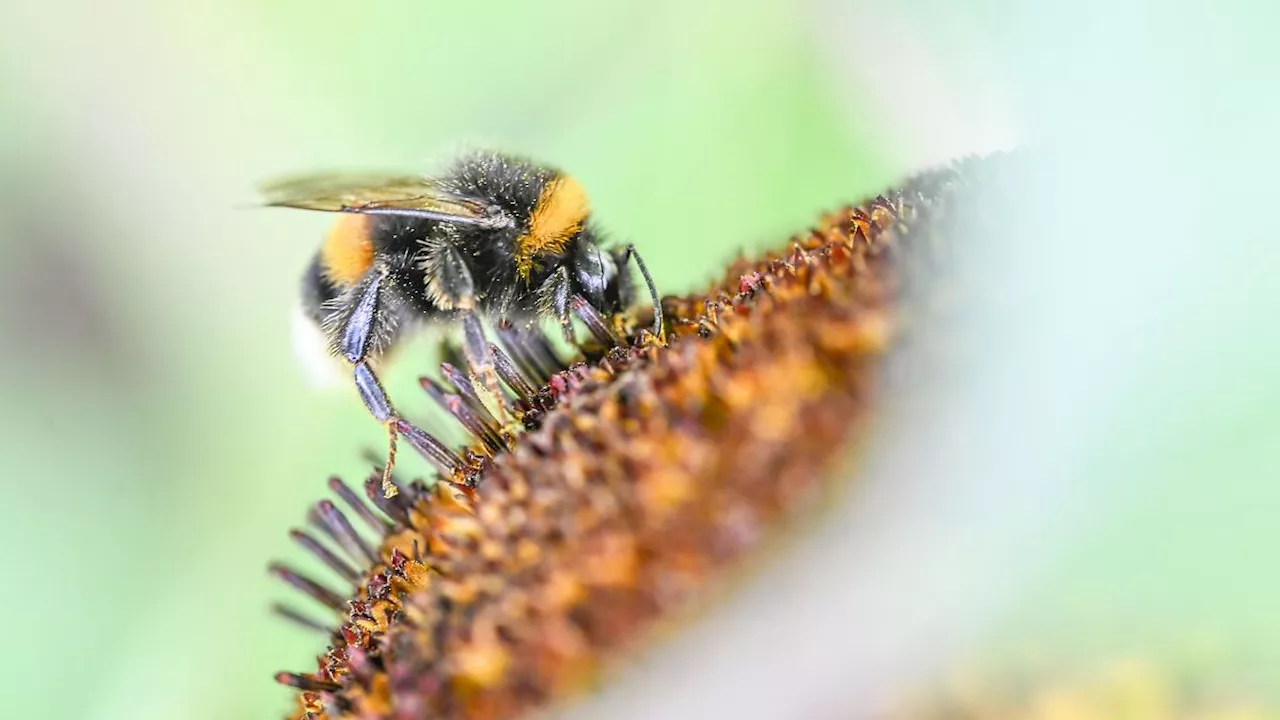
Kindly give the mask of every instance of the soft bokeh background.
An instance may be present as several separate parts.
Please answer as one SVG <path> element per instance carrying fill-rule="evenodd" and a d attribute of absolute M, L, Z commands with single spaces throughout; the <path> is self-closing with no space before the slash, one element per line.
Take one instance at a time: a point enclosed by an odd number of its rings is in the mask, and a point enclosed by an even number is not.
<path fill-rule="evenodd" d="M 990 625 L 994 646 L 1025 653 L 1059 635 L 1102 656 L 1130 652 L 1261 658 L 1252 668 L 1278 667 L 1274 551 L 1280 547 L 1280 443 L 1276 263 L 1266 195 L 1277 108 L 1268 88 L 1280 55 L 1263 47 L 1276 11 L 1136 3 L 1052 11 L 1031 3 L 678 2 L 437 2 L 7 0 L 0 43 L 0 478 L 7 651 L 0 665 L 5 716 L 52 718 L 267 718 L 288 706 L 273 670 L 309 667 L 318 641 L 269 617 L 267 603 L 285 594 L 263 572 L 271 557 L 294 557 L 285 540 L 329 475 L 361 472 L 360 449 L 381 441 L 353 394 L 308 388 L 290 352 L 289 319 L 299 273 L 329 219 L 301 213 L 244 209 L 258 181 L 284 171 L 324 167 L 430 169 L 461 146 L 490 145 L 551 159 L 584 179 L 603 223 L 640 246 L 665 292 L 691 288 L 736 250 L 776 242 L 830 206 L 877 190 L 909 169 L 1019 139 L 1045 143 L 1055 191 L 990 269 L 990 285 L 1026 302 L 989 306 L 974 329 L 987 351 L 938 406 L 889 432 L 871 472 L 930 479 L 925 491 L 877 498 L 875 527 L 917 550 L 892 556 L 835 554 L 880 574 L 880 628 L 961 641 Z M 426 368 L 425 344 L 394 374 L 393 396 L 414 397 L 414 376 Z M 814 592 L 837 622 L 857 598 Z M 869 653 L 912 646 L 883 639 Z"/>

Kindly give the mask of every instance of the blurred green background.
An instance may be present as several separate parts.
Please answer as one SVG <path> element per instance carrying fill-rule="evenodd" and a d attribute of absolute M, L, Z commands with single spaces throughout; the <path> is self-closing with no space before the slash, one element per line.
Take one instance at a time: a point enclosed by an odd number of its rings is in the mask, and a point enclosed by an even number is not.
<path fill-rule="evenodd" d="M 1016 3 L 912 3 L 900 10 L 837 3 L 554 0 L 536 3 L 302 2 L 16 1 L 0 34 L 0 393 L 0 483 L 7 652 L 0 662 L 5 716 L 51 718 L 267 718 L 287 708 L 289 694 L 269 679 L 275 669 L 310 669 L 319 641 L 270 617 L 268 602 L 288 595 L 263 570 L 271 558 L 299 559 L 285 538 L 332 473 L 358 477 L 363 447 L 380 447 L 381 436 L 352 393 L 309 388 L 292 355 L 289 324 L 298 278 L 330 218 L 302 213 L 246 209 L 257 182 L 282 172 L 331 167 L 432 169 L 461 147 L 491 146 L 552 160 L 584 180 L 601 222 L 619 239 L 638 242 L 664 293 L 692 288 L 737 250 L 763 247 L 807 226 L 820 211 L 879 189 L 913 167 L 1008 142 L 1018 123 L 999 85 L 1035 82 L 992 70 L 1022 52 L 1043 59 L 1030 40 L 991 48 L 986 38 L 1020 24 L 1057 37 L 1051 17 L 1005 15 Z M 1144 309 L 1173 285 L 1196 289 L 1177 316 L 1195 319 L 1195 333 L 1168 322 L 1086 369 L 1117 380 L 1103 409 L 1077 418 L 1092 439 L 1063 448 L 1054 465 L 1091 489 L 1133 486 L 1113 498 L 1088 494 L 1089 510 L 1070 515 L 1070 551 L 1036 563 L 1038 582 L 1013 617 L 1031 627 L 1081 621 L 1106 642 L 1131 629 L 1138 647 L 1196 617 L 1196 637 L 1214 646 L 1248 637 L 1276 639 L 1276 582 L 1256 564 L 1276 547 L 1277 465 L 1277 334 L 1218 313 L 1217 296 L 1274 319 L 1270 245 L 1246 243 L 1249 252 L 1209 278 L 1190 263 L 1153 267 L 1151 292 L 1123 296 Z M 429 368 L 426 344 L 417 344 L 392 375 L 392 397 L 417 398 L 414 378 Z M 1226 77 L 1236 69 L 1224 59 L 1209 76 Z M 1097 286 L 1120 287 L 1125 281 L 1104 274 Z"/>

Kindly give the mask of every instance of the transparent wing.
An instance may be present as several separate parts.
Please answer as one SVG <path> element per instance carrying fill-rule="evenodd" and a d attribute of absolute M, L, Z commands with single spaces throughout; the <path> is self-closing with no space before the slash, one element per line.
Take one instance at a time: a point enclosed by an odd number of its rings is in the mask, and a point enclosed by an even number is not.
<path fill-rule="evenodd" d="M 266 206 L 296 208 L 323 211 L 414 216 L 444 221 L 499 227 L 509 224 L 511 220 L 500 208 L 477 198 L 460 196 L 444 188 L 439 181 L 425 176 L 336 172 L 332 173 L 316 173 L 283 178 L 260 186 L 260 193 Z"/>

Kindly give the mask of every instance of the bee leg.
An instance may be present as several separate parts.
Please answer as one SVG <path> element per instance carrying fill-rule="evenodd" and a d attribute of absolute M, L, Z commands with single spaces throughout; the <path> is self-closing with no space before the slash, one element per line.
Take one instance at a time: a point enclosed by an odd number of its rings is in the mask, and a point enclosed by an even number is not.
<path fill-rule="evenodd" d="M 488 391 L 496 408 L 498 418 L 501 422 L 507 420 L 507 410 L 495 366 L 493 355 L 487 342 L 479 316 L 473 310 L 463 310 L 462 315 L 464 341 L 463 346 L 464 354 L 473 373 L 479 380 L 484 389 Z"/>
<path fill-rule="evenodd" d="M 507 421 L 507 410 L 492 356 L 479 318 L 476 312 L 477 299 L 474 281 L 463 256 L 452 242 L 440 241 L 428 245 L 424 267 L 427 271 L 427 293 L 432 302 L 442 310 L 456 312 L 462 321 L 464 334 L 463 352 L 473 374 L 491 397 L 496 415 L 500 421 Z"/>
<path fill-rule="evenodd" d="M 358 391 L 367 409 L 388 433 L 388 459 L 383 471 L 382 486 L 385 497 L 393 497 L 398 491 L 391 478 L 396 458 L 397 438 L 403 435 L 416 450 L 443 472 L 452 474 L 464 468 L 461 459 L 436 439 L 399 416 L 368 362 L 368 341 L 374 327 L 379 307 L 379 289 L 384 276 L 378 273 L 367 281 L 352 313 L 346 322 L 339 343 L 340 352 L 353 365 L 353 377 Z"/>
<path fill-rule="evenodd" d="M 576 339 L 573 331 L 570 310 L 571 287 L 567 268 L 562 266 L 545 281 L 539 290 L 540 294 L 549 305 L 560 326 L 563 337 L 570 346 L 576 346 Z"/>
<path fill-rule="evenodd" d="M 388 436 L 388 455 L 382 476 L 382 489 L 385 497 L 389 498 L 394 496 L 399 492 L 390 478 L 396 461 L 398 435 L 397 428 L 397 415 L 379 381 L 366 362 L 362 360 L 354 365 L 353 371 L 356 387 L 366 407 L 374 418 L 386 429 Z"/>
<path fill-rule="evenodd" d="M 664 322 L 661 301 L 652 278 L 646 266 L 634 244 L 628 244 L 625 248 L 625 260 L 634 260 L 646 283 L 653 303 L 654 319 L 653 333 L 661 341 L 664 337 Z"/>
<path fill-rule="evenodd" d="M 444 474 L 451 476 L 465 469 L 465 463 L 450 449 L 434 437 L 403 418 L 396 412 L 380 382 L 366 360 L 361 360 L 354 365 L 353 374 L 357 389 L 367 409 L 387 431 L 389 444 L 388 457 L 382 476 L 382 487 L 385 497 L 394 497 L 398 491 L 391 479 L 396 460 L 397 440 L 402 435 L 415 450 Z"/>

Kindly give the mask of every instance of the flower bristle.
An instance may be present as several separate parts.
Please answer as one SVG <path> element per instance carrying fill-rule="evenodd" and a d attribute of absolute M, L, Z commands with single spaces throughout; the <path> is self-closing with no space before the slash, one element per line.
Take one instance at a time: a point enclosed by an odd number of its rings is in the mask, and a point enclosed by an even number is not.
<path fill-rule="evenodd" d="M 294 539 L 341 578 L 357 587 L 344 594 L 277 564 L 272 572 L 340 615 L 315 672 L 279 674 L 277 680 L 299 690 L 297 717 L 313 720 L 408 718 L 512 718 L 572 695 L 643 643 L 655 625 L 695 605 L 724 574 L 775 535 L 783 521 L 821 493 L 875 404 L 876 370 L 896 338 L 901 256 L 917 243 L 931 242 L 973 160 L 915 177 L 894 191 L 826 215 L 813 229 L 759 260 L 737 259 L 708 291 L 662 301 L 669 332 L 664 341 L 611 324 L 580 303 L 574 309 L 590 335 L 577 362 L 568 366 L 541 333 L 499 327 L 495 366 L 509 393 L 503 400 L 520 427 L 502 425 L 473 388 L 457 354 L 447 357 L 438 379 L 423 379 L 423 388 L 470 432 L 473 443 L 458 454 L 430 436 L 409 439 L 437 457 L 441 475 L 435 483 L 395 481 L 400 494 L 385 498 L 376 474 L 365 480 L 365 500 L 336 478 L 330 487 L 365 527 L 359 530 L 332 501 L 318 503 L 309 519 L 322 536 L 295 530 Z M 311 629 L 322 624 L 290 608 L 282 612 Z"/>

